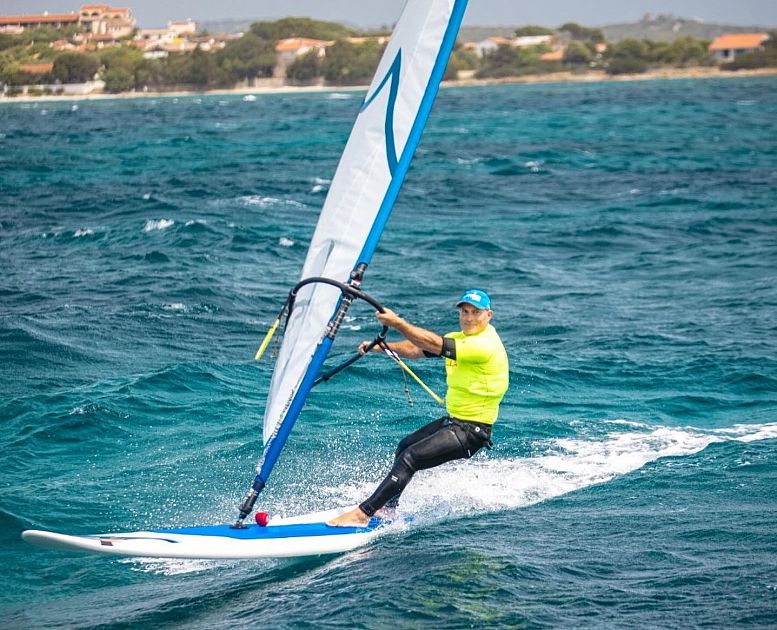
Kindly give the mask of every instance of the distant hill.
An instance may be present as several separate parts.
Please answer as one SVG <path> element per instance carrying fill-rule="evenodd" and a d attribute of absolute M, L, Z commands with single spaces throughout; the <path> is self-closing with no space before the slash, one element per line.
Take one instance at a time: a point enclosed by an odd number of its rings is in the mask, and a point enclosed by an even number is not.
<path fill-rule="evenodd" d="M 615 42 L 629 37 L 638 39 L 671 42 L 682 36 L 691 36 L 698 39 L 711 40 L 724 33 L 761 32 L 773 30 L 773 27 L 731 25 L 708 23 L 700 19 L 685 19 L 666 14 L 656 15 L 647 14 L 638 22 L 597 26 L 583 23 L 582 26 L 598 28 L 602 31 L 607 41 Z M 465 26 L 461 28 L 460 41 L 480 41 L 490 36 L 510 37 L 517 27 L 503 27 Z M 560 25 L 553 25 L 548 28 L 556 28 Z"/>
<path fill-rule="evenodd" d="M 250 30 L 250 26 L 255 22 L 272 22 L 275 20 L 259 18 L 244 18 L 242 19 L 227 19 L 200 21 L 197 22 L 198 31 L 206 30 L 211 33 L 228 33 L 233 34 L 240 33 L 244 33 Z M 375 32 L 387 33 L 391 33 L 391 28 L 383 29 L 363 29 L 347 23 L 340 23 L 345 27 L 359 33 L 377 33 Z"/>
<path fill-rule="evenodd" d="M 697 18 L 691 19 L 679 18 L 669 14 L 652 15 L 647 13 L 640 21 L 632 23 L 614 24 L 600 27 L 607 41 L 617 41 L 629 37 L 659 41 L 671 42 L 682 36 L 691 36 L 698 39 L 711 40 L 724 33 L 761 32 L 767 31 L 773 27 L 757 26 L 744 26 L 709 23 Z"/>
<path fill-rule="evenodd" d="M 601 29 L 607 41 L 617 41 L 629 37 L 671 42 L 680 37 L 689 35 L 696 38 L 711 40 L 723 33 L 760 32 L 771 30 L 777 27 L 726 25 L 706 22 L 700 19 L 679 18 L 668 14 L 652 15 L 647 13 L 641 20 L 632 23 L 614 24 L 596 27 Z M 459 41 L 480 41 L 490 36 L 511 37 L 514 33 L 516 28 L 523 25 L 513 26 L 462 26 L 459 37 Z M 227 19 L 198 22 L 198 28 L 213 33 L 236 33 L 248 31 L 252 23 L 260 19 Z M 582 24 L 587 27 L 595 26 L 590 24 Z M 560 25 L 553 25 L 548 28 L 556 28 Z"/>

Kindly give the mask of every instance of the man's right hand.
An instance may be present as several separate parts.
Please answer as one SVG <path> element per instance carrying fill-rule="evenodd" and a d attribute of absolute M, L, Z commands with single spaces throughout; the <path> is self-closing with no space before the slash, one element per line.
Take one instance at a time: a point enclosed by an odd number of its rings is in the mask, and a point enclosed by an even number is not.
<path fill-rule="evenodd" d="M 373 341 L 364 341 L 359 345 L 358 350 L 359 354 L 363 355 L 367 353 L 368 349 L 368 348 L 372 342 Z M 373 347 L 373 349 L 378 346 L 377 345 Z"/>
<path fill-rule="evenodd" d="M 386 308 L 383 312 L 376 312 L 376 317 L 382 325 L 390 327 L 395 328 L 404 322 L 400 316 L 390 309 Z"/>

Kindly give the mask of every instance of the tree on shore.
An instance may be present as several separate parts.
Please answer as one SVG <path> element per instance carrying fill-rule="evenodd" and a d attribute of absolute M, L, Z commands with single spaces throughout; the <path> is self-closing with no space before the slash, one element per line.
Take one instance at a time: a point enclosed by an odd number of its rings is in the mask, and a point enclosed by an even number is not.
<path fill-rule="evenodd" d="M 605 56 L 608 62 L 607 69 L 608 73 L 613 75 L 622 74 L 633 74 L 642 73 L 646 71 L 648 67 L 648 55 L 649 49 L 647 45 L 644 41 L 633 38 L 626 38 L 608 47 Z"/>
<path fill-rule="evenodd" d="M 452 80 L 456 80 L 460 71 L 469 70 L 477 70 L 481 62 L 474 51 L 463 48 L 460 44 L 456 44 L 454 47 L 444 74 L 443 79 L 447 81 Z"/>
<path fill-rule="evenodd" d="M 594 53 L 589 46 L 582 42 L 572 40 L 565 50 L 563 59 L 564 63 L 572 65 L 579 65 L 583 64 L 588 65 L 594 58 Z"/>
<path fill-rule="evenodd" d="M 481 67 L 475 75 L 479 78 L 500 78 L 530 74 L 541 74 L 546 73 L 554 67 L 541 60 L 542 54 L 549 51 L 549 47 L 544 45 L 518 48 L 508 45 L 500 45 L 498 48 L 484 55 Z"/>
<path fill-rule="evenodd" d="M 215 54 L 218 63 L 227 74 L 232 77 L 234 81 L 272 76 L 277 60 L 274 49 L 275 42 L 261 38 L 252 31 L 239 38 L 228 42 L 224 49 Z"/>
<path fill-rule="evenodd" d="M 674 67 L 684 67 L 711 64 L 712 60 L 707 50 L 707 42 L 686 36 L 669 43 L 627 38 L 610 45 L 605 53 L 605 58 L 608 62 L 607 69 L 610 74 L 643 73 L 651 66 L 664 65 Z"/>
<path fill-rule="evenodd" d="M 591 28 L 584 27 L 574 22 L 569 22 L 562 25 L 558 28 L 559 31 L 567 33 L 573 40 L 596 43 L 600 43 L 605 41 L 604 35 L 601 29 Z"/>
<path fill-rule="evenodd" d="M 370 40 L 362 44 L 354 44 L 344 40 L 340 40 L 333 45 L 327 48 L 326 55 L 321 64 L 321 69 L 326 82 L 331 85 L 361 85 L 369 83 L 378 65 L 384 46 L 379 45 L 376 41 Z"/>
<path fill-rule="evenodd" d="M 105 89 L 113 94 L 131 90 L 135 87 L 135 68 L 143 60 L 142 53 L 138 50 L 130 48 L 121 47 L 105 49 L 100 55 L 100 61 L 104 70 L 102 76 L 105 83 Z"/>
<path fill-rule="evenodd" d="M 652 61 L 662 64 L 676 66 L 700 65 L 712 62 L 707 50 L 708 42 L 688 36 L 683 36 L 671 42 L 645 42 L 649 47 L 649 55 Z"/>
<path fill-rule="evenodd" d="M 307 18 L 290 17 L 274 21 L 260 21 L 252 23 L 250 32 L 260 39 L 276 42 L 281 39 L 296 37 L 300 37 L 324 40 L 331 40 L 344 39 L 357 34 L 355 31 L 339 23 L 329 22 Z"/>
<path fill-rule="evenodd" d="M 95 56 L 83 53 L 75 52 L 65 52 L 56 57 L 54 61 L 52 75 L 63 83 L 81 83 L 89 81 L 93 79 L 99 67 L 99 61 Z"/>
<path fill-rule="evenodd" d="M 134 68 L 134 84 L 136 89 L 143 90 L 147 88 L 162 88 L 165 84 L 165 75 L 164 68 L 160 60 L 143 58 Z"/>
<path fill-rule="evenodd" d="M 519 28 L 515 30 L 515 36 L 518 37 L 534 36 L 553 35 L 554 31 L 551 29 L 542 26 L 536 25 L 528 25 Z"/>
<path fill-rule="evenodd" d="M 321 60 L 317 50 L 313 50 L 296 58 L 288 68 L 286 72 L 286 77 L 300 83 L 309 83 L 321 77 Z"/>
<path fill-rule="evenodd" d="M 111 93 L 119 93 L 132 90 L 135 86 L 135 78 L 133 73 L 122 67 L 106 70 L 103 75 L 103 79 L 105 83 L 105 90 Z"/>

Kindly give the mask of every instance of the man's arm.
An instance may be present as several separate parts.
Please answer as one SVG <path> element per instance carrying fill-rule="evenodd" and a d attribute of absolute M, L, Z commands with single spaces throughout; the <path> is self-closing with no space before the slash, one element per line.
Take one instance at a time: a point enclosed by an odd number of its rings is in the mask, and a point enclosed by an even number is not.
<path fill-rule="evenodd" d="M 421 358 L 425 356 L 424 351 L 439 356 L 443 349 L 443 338 L 438 334 L 411 324 L 400 317 L 390 309 L 386 309 L 384 313 L 375 313 L 381 324 L 393 328 L 405 337 L 406 341 L 390 343 L 389 347 L 404 358 Z"/>

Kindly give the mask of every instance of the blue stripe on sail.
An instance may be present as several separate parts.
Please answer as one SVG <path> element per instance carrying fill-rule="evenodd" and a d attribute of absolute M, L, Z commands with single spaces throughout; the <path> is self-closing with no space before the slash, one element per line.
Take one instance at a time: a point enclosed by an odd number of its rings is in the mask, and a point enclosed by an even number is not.
<path fill-rule="evenodd" d="M 394 110 L 396 99 L 398 94 L 401 65 L 401 49 L 400 49 L 385 76 L 372 95 L 363 102 L 360 113 L 364 111 L 375 99 L 389 80 L 391 81 L 386 111 L 386 115 L 384 127 L 384 131 L 386 147 L 386 154 L 389 170 L 393 177 L 397 167 L 398 161 L 396 153 L 393 124 L 394 118 Z"/>
<path fill-rule="evenodd" d="M 364 246 L 358 258 L 355 266 L 361 263 L 369 263 L 390 215 L 407 171 L 429 115 L 458 33 L 467 4 L 467 0 L 456 0 L 428 83 L 417 114 L 396 169 L 392 174 L 392 179 L 382 202 Z"/>

